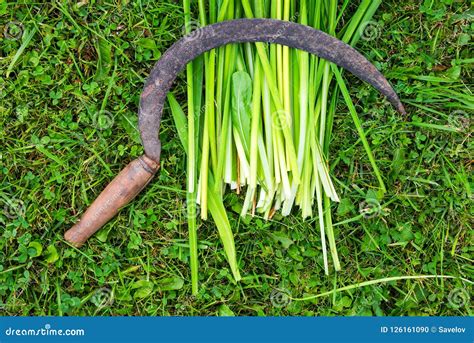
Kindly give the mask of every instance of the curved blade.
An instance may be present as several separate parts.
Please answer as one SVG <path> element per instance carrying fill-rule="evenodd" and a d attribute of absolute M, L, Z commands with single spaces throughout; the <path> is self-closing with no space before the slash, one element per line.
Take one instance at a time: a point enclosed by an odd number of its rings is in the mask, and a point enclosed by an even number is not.
<path fill-rule="evenodd" d="M 332 62 L 349 71 L 356 76 L 372 85 L 388 98 L 398 111 L 403 114 L 405 110 L 397 95 L 389 83 L 381 73 L 362 55 L 345 43 L 321 31 L 299 24 L 286 21 L 270 19 L 236 19 L 238 20 L 227 21 L 203 27 L 191 33 L 177 42 L 166 51 L 155 65 L 147 80 L 143 91 L 141 95 L 139 113 L 139 128 L 146 155 L 156 161 L 160 162 L 161 146 L 158 135 L 162 111 L 166 96 L 179 72 L 183 70 L 188 63 L 203 53 L 215 48 L 232 43 L 257 42 L 275 43 L 306 51 Z"/>

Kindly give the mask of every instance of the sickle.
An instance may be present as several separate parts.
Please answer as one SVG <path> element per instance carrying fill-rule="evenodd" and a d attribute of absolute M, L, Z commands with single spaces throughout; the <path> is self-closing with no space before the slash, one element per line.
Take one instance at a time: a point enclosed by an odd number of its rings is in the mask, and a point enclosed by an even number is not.
<path fill-rule="evenodd" d="M 139 128 L 145 154 L 126 166 L 104 190 L 86 211 L 79 222 L 65 233 L 65 239 L 73 245 L 79 247 L 117 213 L 119 209 L 128 203 L 147 185 L 159 168 L 161 145 L 158 135 L 163 107 L 167 94 L 180 71 L 191 61 L 206 51 L 232 43 L 259 42 L 274 43 L 306 51 L 332 62 L 372 85 L 384 95 L 401 114 L 406 113 L 403 106 L 394 90 L 382 74 L 362 55 L 345 43 L 321 31 L 296 23 L 271 19 L 238 19 L 218 23 L 200 28 L 178 41 L 167 50 L 156 64 L 147 80 L 140 99 L 139 114 Z"/>

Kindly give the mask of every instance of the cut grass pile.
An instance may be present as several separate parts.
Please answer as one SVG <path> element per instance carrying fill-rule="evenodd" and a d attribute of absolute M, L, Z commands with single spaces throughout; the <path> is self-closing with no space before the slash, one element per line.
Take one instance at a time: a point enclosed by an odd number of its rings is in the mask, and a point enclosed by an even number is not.
<path fill-rule="evenodd" d="M 302 219 L 318 214 L 317 228 L 320 232 L 325 274 L 329 274 L 328 248 L 336 271 L 341 269 L 332 224 L 331 201 L 340 202 L 328 168 L 329 150 L 337 100 L 341 92 L 348 106 L 360 139 L 366 151 L 378 181 L 380 194 L 385 193 L 386 189 L 360 120 L 339 69 L 323 59 L 283 46 L 260 43 L 231 45 L 210 51 L 187 67 L 187 121 L 183 110 L 173 96 L 169 95 L 170 105 L 177 127 L 188 127 L 180 131 L 180 138 L 187 151 L 188 177 L 187 189 L 189 238 L 193 291 L 198 292 L 198 266 L 196 204 L 200 204 L 200 218 L 207 219 L 209 209 L 215 221 L 235 280 L 241 279 L 237 263 L 234 239 L 224 206 L 223 193 L 228 189 L 246 193 L 240 212 L 241 216 L 258 214 L 265 219 L 271 219 L 277 210 L 284 216 L 295 215 L 294 206 L 300 208 Z M 280 0 L 266 1 L 232 0 L 221 2 L 198 0 L 199 25 L 203 26 L 221 21 L 242 18 L 270 18 L 297 22 L 328 33 L 353 46 L 358 42 L 366 26 L 372 18 L 382 1 L 362 0 L 351 17 L 345 16 L 345 23 L 340 22 L 350 2 L 298 0 Z M 199 37 L 199 28 L 194 27 L 189 0 L 183 2 L 186 33 Z"/>

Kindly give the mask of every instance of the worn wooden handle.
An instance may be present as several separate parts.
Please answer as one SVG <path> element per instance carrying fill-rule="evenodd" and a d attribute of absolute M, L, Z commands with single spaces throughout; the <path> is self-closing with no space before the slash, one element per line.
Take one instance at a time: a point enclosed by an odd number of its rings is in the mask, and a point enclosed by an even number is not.
<path fill-rule="evenodd" d="M 107 186 L 82 216 L 81 220 L 66 232 L 64 236 L 66 240 L 76 247 L 80 247 L 85 241 L 97 231 L 113 217 L 118 213 L 119 209 L 127 204 L 138 195 L 143 188 L 147 185 L 159 168 L 159 164 L 146 156 L 146 154 L 129 163 Z"/>

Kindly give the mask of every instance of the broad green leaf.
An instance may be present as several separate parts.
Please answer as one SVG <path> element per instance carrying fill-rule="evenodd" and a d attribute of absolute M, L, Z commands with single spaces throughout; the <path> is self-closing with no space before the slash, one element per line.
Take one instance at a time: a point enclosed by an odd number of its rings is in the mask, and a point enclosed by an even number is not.
<path fill-rule="evenodd" d="M 294 242 L 288 237 L 286 233 L 282 232 L 274 232 L 270 234 L 275 241 L 281 243 L 284 249 L 288 249 Z"/>
<path fill-rule="evenodd" d="M 30 242 L 28 246 L 28 255 L 31 257 L 37 257 L 41 255 L 43 248 L 42 250 L 42 246 L 39 242 L 33 241 L 34 242 Z"/>
<path fill-rule="evenodd" d="M 225 304 L 223 304 L 219 306 L 218 310 L 219 316 L 231 316 L 231 317 L 235 316 L 234 312 Z"/>
<path fill-rule="evenodd" d="M 152 293 L 153 289 L 152 287 L 143 287 L 136 290 L 133 296 L 136 299 L 142 299 L 147 297 Z"/>
<path fill-rule="evenodd" d="M 105 78 L 110 70 L 111 64 L 111 46 L 109 42 L 103 38 L 99 38 L 96 45 L 96 48 L 98 56 L 97 70 L 96 75 L 96 79 L 100 80 Z"/>
<path fill-rule="evenodd" d="M 182 108 L 172 93 L 167 93 L 168 100 L 174 121 L 177 132 L 184 149 L 187 154 L 188 151 L 188 131 L 187 118 Z"/>
<path fill-rule="evenodd" d="M 108 237 L 108 235 L 113 228 L 113 226 L 109 226 L 108 228 L 103 228 L 97 232 L 98 233 L 94 236 L 101 242 L 106 242 Z"/>
<path fill-rule="evenodd" d="M 59 258 L 59 256 L 57 250 L 54 245 L 55 244 L 52 244 L 47 247 L 47 248 L 44 255 L 45 255 L 45 261 L 48 263 L 52 263 L 56 262 Z"/>
<path fill-rule="evenodd" d="M 153 282 L 146 280 L 138 280 L 140 281 L 136 281 L 132 286 L 132 289 L 137 289 L 132 297 L 136 298 L 140 298 L 139 299 L 148 297 L 153 291 L 154 286 Z"/>
<path fill-rule="evenodd" d="M 252 80 L 249 74 L 243 71 L 237 71 L 232 76 L 232 125 L 239 135 L 247 157 L 249 156 L 251 125 Z"/>
<path fill-rule="evenodd" d="M 182 278 L 178 277 L 174 276 L 176 277 L 164 278 L 156 282 L 156 284 L 159 290 L 163 291 L 178 290 L 182 288 L 184 284 L 184 280 Z"/>
<path fill-rule="evenodd" d="M 123 301 L 127 302 L 133 300 L 133 299 L 128 288 L 124 287 L 117 287 L 117 289 L 115 295 L 115 299 L 119 301 Z"/>
<path fill-rule="evenodd" d="M 156 43 L 154 39 L 148 38 L 142 38 L 137 41 L 137 45 L 150 50 L 153 50 L 157 49 Z"/>
<path fill-rule="evenodd" d="M 301 255 L 299 250 L 297 246 L 295 245 L 291 245 L 288 250 L 288 253 L 290 257 L 297 261 L 302 262 L 304 259 Z"/>
<path fill-rule="evenodd" d="M 137 45 L 145 49 L 147 49 L 153 52 L 153 57 L 154 59 L 158 59 L 161 57 L 161 53 L 157 45 L 156 44 L 156 40 L 151 38 L 142 38 L 138 40 Z"/>
<path fill-rule="evenodd" d="M 235 280 L 238 281 L 241 279 L 240 273 L 238 267 L 236 256 L 236 252 L 233 234 L 227 215 L 225 208 L 222 201 L 216 193 L 212 184 L 208 189 L 208 204 L 209 210 L 218 229 L 219 235 L 221 239 L 228 261 Z"/>

